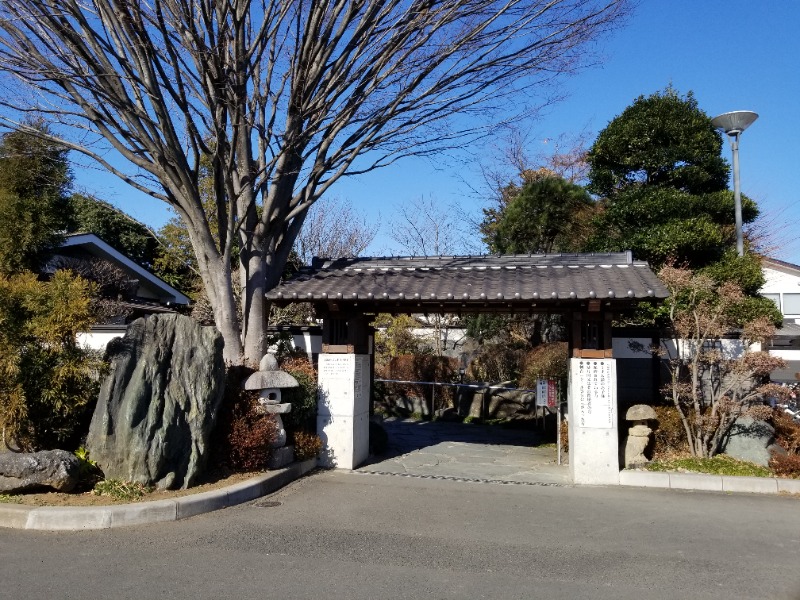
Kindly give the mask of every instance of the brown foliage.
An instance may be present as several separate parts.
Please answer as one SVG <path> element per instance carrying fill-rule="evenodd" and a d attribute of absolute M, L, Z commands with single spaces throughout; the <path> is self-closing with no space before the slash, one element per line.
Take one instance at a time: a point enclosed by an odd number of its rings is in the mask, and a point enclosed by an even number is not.
<path fill-rule="evenodd" d="M 654 459 L 670 457 L 689 452 L 689 449 L 685 433 L 678 410 L 673 406 L 655 406 L 654 409 L 656 413 L 658 425 L 654 432 Z"/>
<path fill-rule="evenodd" d="M 322 440 L 318 435 L 301 431 L 296 431 L 293 436 L 295 451 L 295 456 L 298 461 L 304 461 L 318 456 L 322 449 Z"/>
<path fill-rule="evenodd" d="M 786 477 L 795 479 L 800 478 L 800 455 L 796 454 L 790 454 L 786 455 L 778 454 L 773 454 L 769 462 L 769 466 L 775 475 L 781 477 Z"/>
<path fill-rule="evenodd" d="M 299 382 L 299 387 L 285 390 L 284 402 L 292 402 L 292 410 L 284 418 L 285 427 L 290 431 L 309 429 L 313 430 L 316 426 L 315 421 L 317 409 L 317 371 L 306 356 L 306 354 L 285 357 L 281 362 L 281 368 L 295 378 Z"/>
<path fill-rule="evenodd" d="M 774 409 L 772 416 L 772 423 L 775 429 L 775 441 L 790 454 L 797 454 L 800 449 L 800 424 L 794 422 L 792 418 L 780 409 Z"/>
<path fill-rule="evenodd" d="M 469 366 L 468 375 L 472 380 L 494 383 L 517 380 L 519 376 L 519 369 L 524 356 L 524 350 L 514 348 L 504 343 L 483 344 L 478 356 L 473 359 Z"/>
<path fill-rule="evenodd" d="M 220 410 L 214 434 L 214 445 L 213 449 L 214 459 L 218 466 L 226 467 L 235 471 L 249 471 L 265 469 L 270 453 L 270 444 L 275 438 L 278 431 L 275 419 L 270 415 L 259 411 L 258 392 L 241 390 L 241 381 L 254 371 L 243 367 L 231 367 L 228 372 L 225 395 Z"/>
<path fill-rule="evenodd" d="M 526 354 L 523 359 L 522 368 L 522 373 L 519 383 L 521 387 L 534 388 L 538 379 L 561 379 L 567 377 L 568 351 L 568 346 L 566 342 L 556 342 L 548 344 L 541 344 Z"/>
<path fill-rule="evenodd" d="M 560 436 L 562 451 L 567 453 L 569 450 L 569 424 L 567 420 L 562 420 L 560 426 Z"/>
<path fill-rule="evenodd" d="M 381 378 L 408 381 L 453 383 L 459 379 L 459 363 L 458 359 L 428 355 L 405 354 L 391 358 L 387 364 L 376 369 L 376 376 Z M 430 399 L 433 386 L 408 384 L 393 384 L 391 390 L 406 396 L 413 396 Z M 443 405 L 452 406 L 455 398 L 455 388 L 448 386 L 437 387 L 436 391 L 437 405 Z"/>
<path fill-rule="evenodd" d="M 770 372 L 784 364 L 782 359 L 752 349 L 751 343 L 768 339 L 775 329 L 767 319 L 755 319 L 743 325 L 742 342 L 743 352 L 733 355 L 725 350 L 722 338 L 738 324 L 731 311 L 745 299 L 741 286 L 733 282 L 718 284 L 706 275 L 694 273 L 690 270 L 667 265 L 658 274 L 670 292 L 670 298 L 664 303 L 669 312 L 672 332 L 671 344 L 663 344 L 671 379 L 665 387 L 665 396 L 673 402 L 688 426 L 689 449 L 694 456 L 710 457 L 718 452 L 722 439 L 735 419 L 742 414 L 757 413 L 765 395 L 774 392 L 774 386 L 762 385 Z"/>

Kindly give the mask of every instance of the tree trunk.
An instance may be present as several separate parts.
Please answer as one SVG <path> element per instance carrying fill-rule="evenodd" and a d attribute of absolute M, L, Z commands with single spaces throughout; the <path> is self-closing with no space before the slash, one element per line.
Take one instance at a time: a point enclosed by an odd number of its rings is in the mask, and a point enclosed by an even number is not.
<path fill-rule="evenodd" d="M 233 283 L 229 269 L 220 268 L 211 273 L 203 273 L 204 285 L 208 291 L 210 285 L 214 287 L 216 299 L 212 303 L 213 310 L 216 327 L 222 336 L 224 341 L 223 355 L 226 365 L 241 365 L 244 359 L 236 304 L 233 289 Z"/>
<path fill-rule="evenodd" d="M 244 274 L 242 308 L 243 363 L 253 367 L 257 367 L 266 350 L 267 330 L 267 318 L 265 296 L 266 290 L 265 285 L 266 279 L 265 274 L 266 266 L 264 261 L 258 253 L 254 253 L 248 259 Z"/>

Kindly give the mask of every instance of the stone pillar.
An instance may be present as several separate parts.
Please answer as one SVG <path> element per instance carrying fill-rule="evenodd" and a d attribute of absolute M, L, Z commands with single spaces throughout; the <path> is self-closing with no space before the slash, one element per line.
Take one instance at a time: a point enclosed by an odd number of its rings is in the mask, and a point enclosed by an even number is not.
<path fill-rule="evenodd" d="M 619 446 L 617 422 L 616 360 L 608 358 L 570 358 L 568 401 L 569 427 L 569 462 L 573 484 L 619 485 Z"/>
<path fill-rule="evenodd" d="M 369 452 L 370 354 L 336 353 L 323 353 L 319 355 L 318 370 L 318 404 L 317 431 L 323 442 L 322 463 L 326 466 L 347 469 L 353 469 L 366 460 Z"/>

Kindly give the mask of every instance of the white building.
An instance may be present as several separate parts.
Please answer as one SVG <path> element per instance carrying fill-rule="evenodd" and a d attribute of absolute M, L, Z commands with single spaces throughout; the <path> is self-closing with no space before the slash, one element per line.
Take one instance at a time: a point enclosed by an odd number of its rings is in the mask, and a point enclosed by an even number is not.
<path fill-rule="evenodd" d="M 762 267 L 766 282 L 760 291 L 762 295 L 774 301 L 784 317 L 783 325 L 778 331 L 769 348 L 770 354 L 783 358 L 787 363 L 786 368 L 775 371 L 772 375 L 773 381 L 792 382 L 800 380 L 800 266 L 770 258 L 762 258 Z"/>

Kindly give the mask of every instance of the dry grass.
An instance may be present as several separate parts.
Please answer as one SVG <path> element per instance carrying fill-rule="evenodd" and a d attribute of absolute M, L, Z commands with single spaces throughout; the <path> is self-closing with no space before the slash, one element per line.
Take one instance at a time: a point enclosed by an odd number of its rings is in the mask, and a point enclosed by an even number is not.
<path fill-rule="evenodd" d="M 82 493 L 69 493 L 49 492 L 10 494 L 2 497 L 6 502 L 26 505 L 41 506 L 99 506 L 115 504 L 114 500 L 107 496 L 99 496 L 90 491 Z M 222 488 L 242 482 L 259 475 L 264 475 L 264 471 L 241 473 L 223 473 L 209 474 L 204 483 L 185 490 L 170 490 L 154 491 L 143 495 L 136 503 L 171 499 L 206 492 Z"/>

